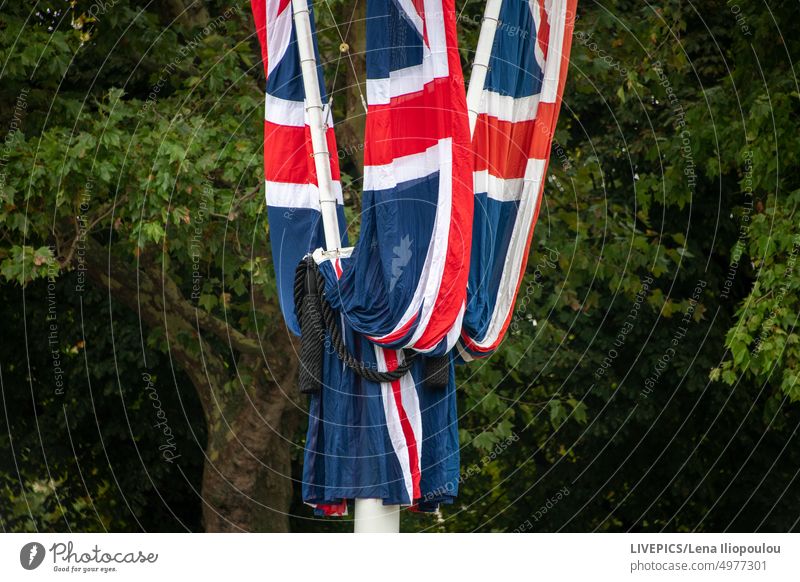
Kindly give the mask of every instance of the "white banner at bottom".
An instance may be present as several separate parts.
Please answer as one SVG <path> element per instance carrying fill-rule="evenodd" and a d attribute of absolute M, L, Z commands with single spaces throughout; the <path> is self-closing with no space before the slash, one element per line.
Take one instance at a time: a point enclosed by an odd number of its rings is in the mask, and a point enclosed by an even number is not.
<path fill-rule="evenodd" d="M 366 534 L 357 535 L 325 534 L 30 534 L 0 534 L 0 580 L 90 580 L 129 581 L 181 579 L 240 581 L 256 577 L 260 580 L 306 580 L 324 577 L 325 582 L 383 582 L 417 580 L 585 581 L 608 580 L 699 580 L 800 580 L 800 537 L 789 534 L 451 534 L 404 535 Z"/>

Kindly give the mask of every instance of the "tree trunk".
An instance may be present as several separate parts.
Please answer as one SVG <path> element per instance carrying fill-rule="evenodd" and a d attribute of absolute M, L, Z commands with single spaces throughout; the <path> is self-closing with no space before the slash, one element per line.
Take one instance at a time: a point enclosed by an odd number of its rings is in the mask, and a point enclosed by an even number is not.
<path fill-rule="evenodd" d="M 340 157 L 350 159 L 359 174 L 356 178 L 363 176 L 364 139 L 366 120 L 366 114 L 362 97 L 366 99 L 366 36 L 364 29 L 366 22 L 366 0 L 356 0 L 355 7 L 346 2 L 341 4 L 338 21 L 342 23 L 350 23 L 348 35 L 345 39 L 349 46 L 349 54 L 342 57 L 345 74 L 346 87 L 345 92 L 345 118 L 337 127 L 337 138 L 342 140 L 338 144 Z"/>
<path fill-rule="evenodd" d="M 292 495 L 290 444 L 295 427 L 293 409 L 288 397 L 282 389 L 264 390 L 264 382 L 256 378 L 249 389 L 239 388 L 226 397 L 224 406 L 216 409 L 208 426 L 208 440 L 202 487 L 204 525 L 208 532 L 246 531 L 257 532 L 289 532 L 289 511 Z M 283 388 L 293 383 L 297 365 L 289 365 L 284 372 Z M 265 379 L 264 367 L 252 372 Z M 257 358 L 244 358 L 245 365 L 252 365 Z"/>
<path fill-rule="evenodd" d="M 128 308 L 137 312 L 149 329 L 161 329 L 167 339 L 170 357 L 190 379 L 203 407 L 208 436 L 202 486 L 202 510 L 206 531 L 246 531 L 287 532 L 289 528 L 288 516 L 292 495 L 290 448 L 296 425 L 296 377 L 297 361 L 291 352 L 292 343 L 272 342 L 282 348 L 271 352 L 269 361 L 265 361 L 259 341 L 237 330 L 186 300 L 173 281 L 153 264 L 137 270 L 123 261 L 109 260 L 108 249 L 87 236 L 85 258 L 89 279 Z M 234 359 L 237 366 L 227 365 Z"/>

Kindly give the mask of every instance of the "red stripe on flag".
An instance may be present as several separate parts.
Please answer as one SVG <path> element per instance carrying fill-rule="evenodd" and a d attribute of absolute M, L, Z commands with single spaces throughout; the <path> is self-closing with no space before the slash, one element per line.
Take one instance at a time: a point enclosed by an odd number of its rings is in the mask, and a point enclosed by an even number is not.
<path fill-rule="evenodd" d="M 545 61 L 547 59 L 550 31 L 550 26 L 547 12 L 545 8 L 545 0 L 539 0 L 540 18 L 539 29 L 537 32 L 537 39 Z"/>
<path fill-rule="evenodd" d="M 265 141 L 264 156 L 265 180 L 270 181 L 304 184 L 309 183 L 316 183 L 316 171 L 312 154 L 312 146 L 309 127 L 284 126 L 264 121 L 264 137 Z M 334 180 L 341 179 L 337 155 L 331 155 L 331 173 Z M 326 135 L 328 143 L 329 152 L 336 152 L 336 144 L 333 130 L 329 129 Z"/>
<path fill-rule="evenodd" d="M 391 344 L 400 340 L 405 336 L 417 320 L 419 314 L 414 314 L 409 320 L 408 322 L 398 329 L 391 333 L 383 337 L 379 337 L 367 336 L 367 339 L 376 343 L 387 345 Z"/>
<path fill-rule="evenodd" d="M 430 44 L 428 40 L 427 26 L 425 16 L 424 4 L 424 0 L 412 0 L 415 9 L 419 15 L 422 20 L 423 26 L 423 40 L 425 44 L 429 46 Z"/>
<path fill-rule="evenodd" d="M 514 123 L 500 120 L 495 117 L 482 114 L 477 119 L 473 141 L 475 159 L 474 166 L 476 171 L 488 170 L 489 174 L 504 179 L 523 178 L 529 156 L 530 147 L 536 127 L 536 119 Z"/>
<path fill-rule="evenodd" d="M 261 50 L 263 67 L 266 76 L 268 68 L 268 58 L 266 32 L 266 4 L 265 0 L 251 0 L 251 7 L 254 18 L 256 31 Z"/>
<path fill-rule="evenodd" d="M 347 512 L 347 500 L 343 499 L 341 502 L 333 504 L 316 504 L 315 507 L 317 510 L 321 511 L 323 515 L 328 516 L 344 516 Z"/>
<path fill-rule="evenodd" d="M 553 136 L 555 129 L 555 124 L 558 114 L 558 107 L 560 107 L 560 100 L 556 103 L 540 103 L 536 118 L 534 123 L 532 140 L 529 141 L 529 151 L 527 157 L 537 159 L 549 159 Z"/>
<path fill-rule="evenodd" d="M 411 504 L 416 499 L 421 498 L 420 489 L 420 479 L 421 477 L 417 444 L 415 436 L 403 404 L 401 391 L 400 380 L 396 380 L 391 383 L 392 390 L 408 452 L 410 470 L 412 479 L 412 495 Z M 393 350 L 384 350 L 384 354 L 387 368 L 388 371 L 396 370 L 398 364 L 397 352 Z"/>
<path fill-rule="evenodd" d="M 438 78 L 425 85 L 421 91 L 392 98 L 389 104 L 381 105 L 370 105 L 365 134 L 370 138 L 365 142 L 364 163 L 369 166 L 387 165 L 397 158 L 420 153 L 433 146 L 441 139 L 451 137 L 451 126 L 447 123 L 432 123 L 429 117 L 419 114 L 423 112 L 440 111 L 442 115 L 448 115 L 451 102 L 448 96 L 450 78 Z"/>

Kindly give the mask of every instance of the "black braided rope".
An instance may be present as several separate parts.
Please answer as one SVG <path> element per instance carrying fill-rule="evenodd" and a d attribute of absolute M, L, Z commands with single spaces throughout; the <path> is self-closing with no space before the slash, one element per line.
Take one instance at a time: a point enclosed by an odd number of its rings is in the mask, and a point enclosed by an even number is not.
<path fill-rule="evenodd" d="M 318 392 L 322 387 L 323 355 L 325 332 L 322 326 L 321 302 L 316 279 L 309 269 L 307 278 L 302 272 L 299 277 L 306 277 L 303 285 L 305 293 L 296 305 L 301 331 L 301 345 L 299 375 L 299 385 L 301 393 L 309 394 Z M 297 302 L 298 290 L 298 282 L 296 277 L 295 284 L 295 296 Z"/>
<path fill-rule="evenodd" d="M 397 380 L 404 376 L 410 369 L 416 354 L 410 356 L 394 370 L 381 372 L 373 366 L 357 360 L 347 349 L 341 336 L 336 313 L 324 297 L 325 280 L 315 261 L 309 256 L 299 263 L 295 273 L 294 288 L 294 302 L 301 329 L 300 382 L 300 390 L 304 393 L 317 392 L 321 386 L 323 353 L 326 333 L 339 359 L 359 376 L 375 383 L 390 382 Z"/>
<path fill-rule="evenodd" d="M 442 356 L 426 357 L 424 373 L 425 379 L 425 385 L 430 388 L 442 388 L 446 387 L 449 381 L 450 373 L 450 356 L 446 354 Z"/>

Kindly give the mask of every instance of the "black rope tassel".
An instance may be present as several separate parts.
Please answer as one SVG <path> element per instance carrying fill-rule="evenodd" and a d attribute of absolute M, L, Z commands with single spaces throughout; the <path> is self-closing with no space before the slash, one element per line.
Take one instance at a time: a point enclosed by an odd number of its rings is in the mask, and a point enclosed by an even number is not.
<path fill-rule="evenodd" d="M 299 374 L 299 388 L 302 394 L 310 394 L 318 392 L 322 386 L 323 363 L 323 356 L 325 332 L 322 325 L 322 315 L 321 310 L 322 300 L 320 296 L 318 282 L 312 269 L 306 269 L 304 274 L 298 267 L 295 283 L 295 305 L 299 320 L 301 332 L 301 344 Z M 299 278 L 303 293 L 299 303 L 297 298 Z"/>
<path fill-rule="evenodd" d="M 309 394 L 318 392 L 322 385 L 323 358 L 324 354 L 326 335 L 340 360 L 362 378 L 376 383 L 391 382 L 400 379 L 410 370 L 415 354 L 408 357 L 394 371 L 380 372 L 373 366 L 357 360 L 347 349 L 341 336 L 336 313 L 324 297 L 325 279 L 313 258 L 308 256 L 298 266 L 295 273 L 294 296 L 295 307 L 301 327 L 301 346 L 299 380 L 301 392 Z"/>
<path fill-rule="evenodd" d="M 447 386 L 449 380 L 450 368 L 450 355 L 446 354 L 442 356 L 425 357 L 425 385 L 430 388 L 443 388 Z"/>

